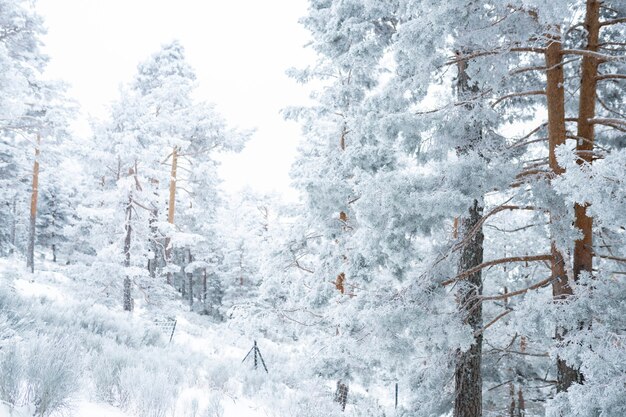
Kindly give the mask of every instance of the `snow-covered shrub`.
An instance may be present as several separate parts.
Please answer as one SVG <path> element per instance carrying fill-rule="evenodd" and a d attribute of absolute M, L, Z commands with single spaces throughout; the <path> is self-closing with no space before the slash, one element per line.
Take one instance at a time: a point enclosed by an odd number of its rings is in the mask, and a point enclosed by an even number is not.
<path fill-rule="evenodd" d="M 0 400 L 4 401 L 12 406 L 17 406 L 23 395 L 23 386 L 24 370 L 25 364 L 17 344 L 13 344 L 2 350 L 2 355 L 0 355 Z"/>
<path fill-rule="evenodd" d="M 113 405 L 121 404 L 122 400 L 121 375 L 122 370 L 131 364 L 131 359 L 130 354 L 127 349 L 109 342 L 103 344 L 101 351 L 93 352 L 91 360 L 92 379 L 95 387 L 96 395 L 99 399 Z"/>
<path fill-rule="evenodd" d="M 114 341 L 119 344 L 134 347 L 159 345 L 163 343 L 163 339 L 157 329 L 147 328 L 142 322 L 129 318 L 121 319 L 120 313 L 115 313 L 100 305 L 83 302 L 67 306 L 61 306 L 56 302 L 45 299 L 32 306 L 38 310 L 35 315 L 45 324 L 46 330 L 53 328 L 62 333 L 81 335 L 80 339 L 88 342 L 87 349 L 99 348 L 101 338 Z"/>
<path fill-rule="evenodd" d="M 71 395 L 77 391 L 78 387 L 79 365 L 77 357 L 77 348 L 68 337 L 53 336 L 40 336 L 29 350 L 28 359 L 28 365 L 26 369 L 27 389 L 28 400 L 36 407 L 35 416 L 46 417 L 54 412 L 67 408 Z"/>
<path fill-rule="evenodd" d="M 223 417 L 224 413 L 224 408 L 221 401 L 221 396 L 216 393 L 212 393 L 210 396 L 207 408 L 203 411 L 202 417 Z"/>
<path fill-rule="evenodd" d="M 229 368 L 226 363 L 214 361 L 209 364 L 207 368 L 207 378 L 211 387 L 215 389 L 220 390 L 224 388 L 230 377 L 230 372 Z"/>
<path fill-rule="evenodd" d="M 140 363 L 140 364 L 122 369 L 120 375 L 120 386 L 121 390 L 122 406 L 128 410 L 135 412 L 140 417 L 165 417 L 169 410 L 174 407 L 178 393 L 179 387 L 177 378 L 173 378 L 168 371 L 160 368 L 149 366 Z"/>

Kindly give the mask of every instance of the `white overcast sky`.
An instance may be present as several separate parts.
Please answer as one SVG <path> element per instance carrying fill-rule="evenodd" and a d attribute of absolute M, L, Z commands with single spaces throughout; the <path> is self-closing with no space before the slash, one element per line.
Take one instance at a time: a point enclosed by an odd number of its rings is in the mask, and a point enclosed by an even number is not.
<path fill-rule="evenodd" d="M 109 103 L 117 98 L 119 84 L 128 82 L 134 74 L 137 64 L 159 49 L 162 44 L 177 38 L 185 46 L 188 60 L 198 75 L 200 97 L 216 104 L 219 111 L 231 123 L 243 128 L 257 128 L 256 134 L 242 154 L 224 156 L 221 173 L 229 192 L 247 185 L 259 191 L 276 190 L 293 196 L 288 187 L 290 181 L 288 174 L 301 133 L 296 123 L 283 121 L 278 111 L 286 106 L 306 103 L 308 95 L 307 89 L 285 76 L 285 70 L 290 67 L 304 67 L 314 59 L 312 51 L 302 48 L 309 37 L 297 20 L 306 13 L 307 0 L 38 0 L 37 7 L 44 20 L 49 33 L 45 36 L 46 52 L 51 58 L 47 73 L 52 77 L 62 79 L 72 84 L 71 94 L 82 106 L 85 115 L 104 116 Z"/>

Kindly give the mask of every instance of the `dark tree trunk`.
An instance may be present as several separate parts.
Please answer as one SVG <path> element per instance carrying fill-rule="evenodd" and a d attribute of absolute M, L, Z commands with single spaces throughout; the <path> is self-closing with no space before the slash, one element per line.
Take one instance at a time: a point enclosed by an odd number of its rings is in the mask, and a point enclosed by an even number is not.
<path fill-rule="evenodd" d="M 482 333 L 482 302 L 476 298 L 482 294 L 482 271 L 479 270 L 459 282 L 456 296 L 460 314 L 476 335 L 473 343 L 467 351 L 457 351 L 455 370 L 455 396 L 453 417 L 482 417 L 482 376 L 481 371 L 483 338 Z M 483 211 L 482 203 L 475 199 L 466 216 L 461 218 L 456 224 L 460 224 L 460 237 L 465 238 L 471 230 L 473 234 L 462 248 L 458 268 L 460 274 L 479 265 L 483 262 L 483 246 L 484 236 L 480 225 Z M 460 100 L 465 100 L 479 91 L 477 85 L 470 83 L 470 79 L 467 73 L 468 61 L 460 61 L 457 65 L 457 95 Z M 479 147 L 482 139 L 481 129 L 476 121 L 469 123 L 466 127 L 466 142 L 457 148 L 457 154 L 462 155 Z M 469 112 L 473 109 L 473 105 L 469 104 L 465 106 Z"/>
<path fill-rule="evenodd" d="M 55 264 L 57 261 L 57 255 L 56 246 L 57 245 L 53 244 L 51 246 L 53 261 Z"/>
<path fill-rule="evenodd" d="M 34 272 L 34 251 L 35 247 L 36 227 L 36 218 L 31 215 L 29 219 L 29 230 L 27 252 L 27 266 L 28 270 L 32 273 Z"/>
<path fill-rule="evenodd" d="M 482 417 L 482 379 L 481 370 L 483 337 L 481 332 L 482 326 L 482 302 L 476 298 L 482 294 L 482 271 L 476 271 L 458 284 L 457 300 L 466 322 L 470 325 L 476 336 L 474 342 L 466 352 L 458 351 L 455 369 L 455 392 L 454 417 Z M 472 236 L 472 237 L 462 250 L 459 266 L 459 272 L 466 271 L 479 265 L 483 262 L 483 243 L 484 237 L 481 229 Z M 474 199 L 474 204 L 469 210 L 468 217 L 461 219 L 462 237 L 478 225 L 482 217 L 482 208 L 478 201 Z"/>
<path fill-rule="evenodd" d="M 515 387 L 513 383 L 509 383 L 509 389 L 510 403 L 508 409 L 508 417 L 516 417 L 515 414 L 516 405 L 515 392 Z"/>
<path fill-rule="evenodd" d="M 201 301 L 205 303 L 206 305 L 207 295 L 207 290 L 208 292 L 207 285 L 207 274 L 206 269 L 207 268 L 203 269 L 202 276 L 203 290 L 202 297 Z"/>
<path fill-rule="evenodd" d="M 125 311 L 133 311 L 133 303 L 131 289 L 131 280 L 128 274 L 128 269 L 130 265 L 131 236 L 132 232 L 131 222 L 132 210 L 132 194 L 130 194 L 128 203 L 126 209 L 126 216 L 125 229 L 126 233 L 124 243 L 124 267 L 126 268 L 124 281 L 123 296 L 123 307 Z"/>
<path fill-rule="evenodd" d="M 525 402 L 522 389 L 521 386 L 518 390 L 518 408 L 516 417 L 524 417 L 526 416 L 525 407 Z"/>
<path fill-rule="evenodd" d="M 11 223 L 10 240 L 11 246 L 9 250 L 10 254 L 14 253 L 16 242 L 17 217 L 16 214 L 17 210 L 16 205 L 17 196 L 13 198 L 12 207 L 12 216 Z"/>
<path fill-rule="evenodd" d="M 152 253 L 152 257 L 148 261 L 148 269 L 150 277 L 155 278 L 158 261 L 158 233 L 156 225 L 156 222 L 158 218 L 158 211 L 153 209 L 150 213 L 149 223 L 150 233 L 150 239 L 149 246 Z"/>
<path fill-rule="evenodd" d="M 189 292 L 188 296 L 190 309 L 193 308 L 193 296 L 194 298 L 193 291 L 193 272 L 188 272 L 186 273 L 188 281 Z M 191 250 L 188 250 L 188 262 L 187 266 L 193 262 L 193 257 L 191 253 Z"/>

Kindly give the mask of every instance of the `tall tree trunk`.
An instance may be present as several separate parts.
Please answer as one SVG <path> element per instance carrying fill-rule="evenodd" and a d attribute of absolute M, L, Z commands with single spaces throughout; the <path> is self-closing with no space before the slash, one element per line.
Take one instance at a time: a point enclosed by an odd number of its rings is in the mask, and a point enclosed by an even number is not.
<path fill-rule="evenodd" d="M 11 246 L 9 250 L 10 254 L 14 253 L 16 242 L 17 217 L 17 197 L 15 196 L 13 197 L 12 206 L 12 217 L 11 221 L 10 240 Z"/>
<path fill-rule="evenodd" d="M 594 118 L 595 114 L 596 90 L 599 59 L 588 55 L 582 57 L 581 72 L 581 82 L 577 133 L 578 139 L 576 148 L 578 153 L 578 164 L 586 163 L 591 164 L 593 160 L 592 155 L 594 148 L 594 125 L 589 120 Z M 583 237 L 575 242 L 573 265 L 574 276 L 576 280 L 582 271 L 592 272 L 593 247 L 592 232 L 592 218 L 587 215 L 587 206 L 575 204 L 575 225 L 582 233 Z M 601 1 L 596 0 L 586 0 L 586 7 L 585 28 L 587 32 L 587 51 L 598 52 L 600 24 L 599 19 Z"/>
<path fill-rule="evenodd" d="M 524 417 L 526 416 L 525 407 L 525 402 L 522 389 L 521 386 L 518 389 L 518 408 L 516 417 Z"/>
<path fill-rule="evenodd" d="M 186 275 L 187 275 L 189 291 L 188 297 L 189 299 L 189 304 L 191 310 L 193 306 L 193 299 L 194 295 L 193 290 L 193 272 L 187 272 Z M 193 262 L 193 258 L 190 249 L 188 249 L 188 261 L 187 266 Z"/>
<path fill-rule="evenodd" d="M 132 229 L 131 225 L 132 209 L 132 194 L 131 192 L 125 212 L 125 231 L 126 231 L 124 243 L 124 259 L 125 275 L 123 289 L 123 307 L 125 311 L 133 311 L 133 303 L 131 291 L 131 280 L 128 274 L 128 269 L 130 266 L 130 261 L 131 257 L 130 253 L 131 247 L 131 237 Z"/>
<path fill-rule="evenodd" d="M 474 332 L 478 334 L 470 348 L 464 352 L 458 351 L 455 369 L 455 392 L 454 417 L 482 417 L 482 381 L 481 368 L 483 335 L 479 332 L 482 328 L 482 302 L 476 298 L 482 294 L 482 271 L 477 271 L 458 284 L 457 300 L 466 321 Z M 459 266 L 459 271 L 463 272 L 480 265 L 483 261 L 483 245 L 484 237 L 481 228 L 471 239 L 462 250 Z M 474 200 L 473 206 L 469 210 L 468 216 L 461 219 L 461 231 L 463 237 L 478 224 L 482 217 L 482 208 L 478 201 Z"/>
<path fill-rule="evenodd" d="M 515 385 L 511 382 L 509 382 L 509 393 L 510 401 L 508 409 L 508 417 L 516 417 L 515 414 L 516 406 L 515 389 Z"/>
<path fill-rule="evenodd" d="M 207 277 L 206 268 L 204 268 L 202 274 L 202 280 L 203 292 L 200 301 L 206 303 L 207 295 Z"/>
<path fill-rule="evenodd" d="M 35 160 L 33 166 L 32 187 L 30 211 L 29 224 L 29 234 L 27 252 L 27 267 L 33 274 L 34 270 L 34 253 L 35 247 L 36 225 L 39 179 L 39 164 L 40 148 L 41 136 L 38 132 L 37 136 L 35 152 Z"/>
<path fill-rule="evenodd" d="M 149 246 L 152 253 L 152 257 L 148 261 L 148 269 L 150 277 L 155 278 L 156 276 L 156 271 L 158 262 L 159 250 L 157 239 L 158 239 L 158 231 L 156 225 L 158 218 L 158 210 L 153 208 L 150 212 L 149 224 L 150 232 L 150 239 Z"/>
<path fill-rule="evenodd" d="M 474 342 L 466 352 L 458 351 L 455 366 L 455 388 L 454 417 L 482 417 L 482 376 L 481 372 L 483 336 L 481 331 L 482 327 L 482 303 L 478 298 L 482 293 L 482 270 L 478 270 L 459 283 L 456 296 L 460 311 L 465 321 L 471 328 L 476 335 Z M 466 216 L 459 219 L 460 233 L 461 239 L 478 226 L 479 228 L 461 250 L 461 254 L 458 269 L 461 274 L 483 263 L 483 248 L 484 236 L 480 225 L 483 211 L 482 203 L 475 199 Z M 477 85 L 470 85 L 470 80 L 466 70 L 468 65 L 468 61 L 459 61 L 457 71 L 457 95 L 461 101 L 466 99 L 469 94 L 475 94 L 478 90 Z M 467 143 L 457 149 L 458 154 L 464 154 L 480 145 L 481 135 L 480 128 L 473 124 L 467 125 Z M 466 105 L 467 110 L 472 110 L 472 105 Z"/>
<path fill-rule="evenodd" d="M 176 190 L 177 182 L 177 174 L 178 152 L 178 147 L 174 145 L 172 152 L 171 174 L 170 176 L 169 193 L 168 216 L 168 222 L 173 225 L 175 217 Z M 171 246 L 170 248 L 171 239 L 168 235 L 165 242 L 165 250 L 166 262 L 169 263 L 171 258 Z M 171 285 L 171 272 L 167 272 L 167 283 Z"/>
<path fill-rule="evenodd" d="M 562 60 L 562 42 L 558 33 L 547 36 L 550 42 L 546 49 L 545 58 L 547 70 L 546 74 L 547 80 L 546 88 L 548 119 L 549 165 L 555 177 L 564 173 L 564 169 L 558 165 L 555 154 L 555 149 L 565 143 L 566 138 L 564 90 L 563 86 L 564 80 Z M 553 298 L 559 301 L 563 301 L 573 294 L 565 268 L 565 261 L 563 256 L 559 251 L 553 240 L 551 246 L 552 259 L 551 266 Z M 557 391 L 564 391 L 570 386 L 572 382 L 578 380 L 579 376 L 578 372 L 567 364 L 563 359 L 557 356 Z M 556 329 L 556 339 L 561 341 L 565 333 L 564 329 Z M 551 212 L 551 221 L 556 220 Z"/>

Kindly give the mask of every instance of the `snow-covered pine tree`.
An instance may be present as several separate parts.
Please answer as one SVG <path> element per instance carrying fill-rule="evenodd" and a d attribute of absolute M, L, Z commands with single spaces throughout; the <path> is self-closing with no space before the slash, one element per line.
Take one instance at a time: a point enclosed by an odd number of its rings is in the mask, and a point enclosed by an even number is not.
<path fill-rule="evenodd" d="M 107 204 L 122 205 L 126 220 L 132 217 L 132 266 L 149 265 L 144 271 L 132 270 L 131 274 L 143 288 L 158 287 L 152 280 L 146 280 L 144 275 L 155 276 L 160 268 L 167 277 L 178 277 L 175 284 L 182 291 L 188 284 L 189 277 L 183 269 L 190 264 L 190 257 L 197 262 L 208 260 L 213 256 L 210 252 L 194 253 L 196 249 L 207 249 L 202 246 L 205 237 L 211 241 L 211 230 L 219 202 L 217 188 L 219 182 L 216 169 L 215 152 L 226 150 L 240 150 L 250 133 L 230 129 L 210 104 L 197 101 L 192 97 L 196 84 L 194 71 L 185 60 L 184 49 L 179 42 L 175 41 L 163 46 L 160 50 L 138 66 L 138 73 L 133 82 L 122 90 L 120 100 L 113 105 L 110 120 L 97 128 L 96 139 L 99 149 L 91 156 L 93 175 L 101 185 L 100 189 L 110 194 Z M 171 258 L 168 266 L 163 263 L 172 253 L 172 248 L 177 248 L 177 266 Z M 120 237 L 108 239 L 113 242 L 125 240 Z M 193 284 L 193 264 L 189 271 Z M 103 218 L 99 221 L 105 224 L 107 220 Z M 131 202 L 132 210 L 126 205 Z"/>

